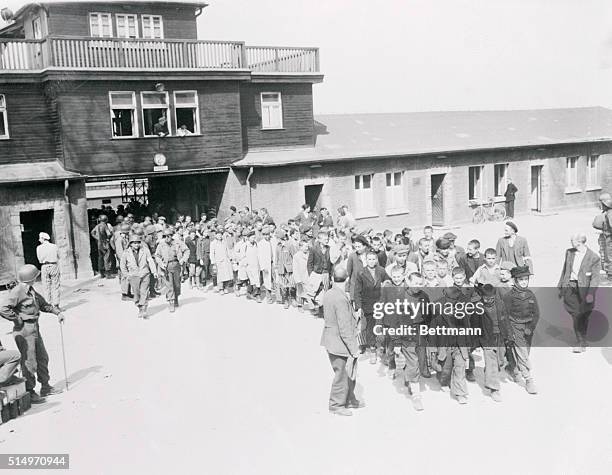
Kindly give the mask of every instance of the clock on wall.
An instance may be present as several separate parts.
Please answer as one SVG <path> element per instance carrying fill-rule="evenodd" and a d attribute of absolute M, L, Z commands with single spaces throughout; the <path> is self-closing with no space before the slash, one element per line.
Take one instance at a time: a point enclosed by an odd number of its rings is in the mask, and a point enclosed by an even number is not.
<path fill-rule="evenodd" d="M 167 161 L 165 155 L 161 153 L 156 153 L 154 156 L 154 171 L 166 171 L 168 170 L 168 166 L 166 165 Z"/>

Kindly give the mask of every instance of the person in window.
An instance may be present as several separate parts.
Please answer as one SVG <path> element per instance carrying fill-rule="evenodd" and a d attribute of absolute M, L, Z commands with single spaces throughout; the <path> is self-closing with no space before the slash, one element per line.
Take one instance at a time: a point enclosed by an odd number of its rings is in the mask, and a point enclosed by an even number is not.
<path fill-rule="evenodd" d="M 158 119 L 158 121 L 154 126 L 154 134 L 159 136 L 160 137 L 164 137 L 170 134 L 168 129 L 166 117 L 162 116 Z"/>
<path fill-rule="evenodd" d="M 180 127 L 177 131 L 177 135 L 180 137 L 188 136 L 194 134 L 187 128 L 188 127 L 184 124 L 180 126 Z"/>

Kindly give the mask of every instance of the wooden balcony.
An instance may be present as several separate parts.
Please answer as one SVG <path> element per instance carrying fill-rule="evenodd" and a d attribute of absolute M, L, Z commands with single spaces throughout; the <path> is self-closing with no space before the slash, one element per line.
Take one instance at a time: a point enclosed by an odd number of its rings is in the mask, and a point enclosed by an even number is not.
<path fill-rule="evenodd" d="M 254 72 L 279 73 L 319 73 L 319 48 L 269 47 L 255 47 L 247 46 L 242 42 L 218 41 L 156 40 L 105 38 L 50 37 L 41 40 L 0 39 L 0 73 L 4 71 L 36 71 L 50 68 L 68 70 L 139 70 L 156 71 L 160 70 L 237 69 L 246 69 Z"/>

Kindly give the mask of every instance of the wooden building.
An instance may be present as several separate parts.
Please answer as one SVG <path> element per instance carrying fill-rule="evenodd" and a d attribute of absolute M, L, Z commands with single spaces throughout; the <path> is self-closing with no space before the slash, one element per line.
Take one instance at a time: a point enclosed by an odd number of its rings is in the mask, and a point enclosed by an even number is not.
<path fill-rule="evenodd" d="M 220 206 L 232 163 L 243 158 L 250 148 L 313 146 L 312 84 L 321 82 L 318 48 L 248 46 L 242 41 L 197 40 L 197 18 L 208 5 L 200 2 L 70 1 L 28 3 L 12 15 L 10 23 L 0 31 L 0 285 L 13 278 L 18 267 L 25 262 L 38 263 L 32 253 L 38 231 L 49 231 L 61 248 L 64 275 L 83 277 L 91 274 L 84 182 L 148 179 L 148 204 L 171 204 L 177 211 L 194 214 Z"/>
<path fill-rule="evenodd" d="M 295 216 L 304 202 L 314 206 L 325 206 L 334 211 L 341 205 L 347 204 L 362 228 L 372 226 L 397 230 L 405 226 L 446 225 L 470 221 L 476 206 L 491 199 L 503 203 L 508 177 L 519 188 L 514 209 L 518 213 L 545 213 L 563 209 L 596 206 L 601 189 L 612 190 L 612 111 L 604 108 L 540 110 L 334 115 L 316 117 L 314 146 L 282 150 L 249 150 L 243 159 L 233 164 L 233 175 L 228 181 L 246 185 L 248 175 L 249 191 L 239 196 L 228 196 L 226 204 L 251 202 L 253 207 L 267 207 L 272 214 L 282 220 Z"/>

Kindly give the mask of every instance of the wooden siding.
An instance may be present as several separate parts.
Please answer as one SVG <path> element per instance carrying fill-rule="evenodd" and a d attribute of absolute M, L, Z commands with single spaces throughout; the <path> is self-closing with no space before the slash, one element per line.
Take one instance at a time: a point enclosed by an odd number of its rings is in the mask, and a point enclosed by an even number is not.
<path fill-rule="evenodd" d="M 49 15 L 48 26 L 49 35 L 60 36 L 90 36 L 89 25 L 89 12 L 113 13 L 113 32 L 116 36 L 116 23 L 115 14 L 137 14 L 139 22 L 139 36 L 142 37 L 140 14 L 159 15 L 163 16 L 163 33 L 165 39 L 197 39 L 197 29 L 195 13 L 195 7 L 171 5 L 143 3 L 142 5 L 122 5 L 118 3 L 100 4 L 77 3 L 73 4 L 48 4 Z"/>
<path fill-rule="evenodd" d="M 152 82 L 135 81 L 131 82 L 92 81 L 79 83 L 78 87 L 63 90 L 58 97 L 65 165 L 67 169 L 90 175 L 106 175 L 149 172 L 153 172 L 153 157 L 158 151 L 167 156 L 168 171 L 229 166 L 234 161 L 241 158 L 242 149 L 240 105 L 238 83 L 231 81 L 168 81 L 164 82 L 172 103 L 172 92 L 179 90 L 198 90 L 201 136 L 154 138 L 111 139 L 111 130 L 108 91 L 136 91 L 138 124 L 142 136 L 142 116 L 140 108 L 140 91 L 152 91 Z M 171 107 L 172 134 L 176 127 L 173 107 Z"/>
<path fill-rule="evenodd" d="M 303 146 L 312 146 L 314 142 L 314 128 L 312 84 L 242 84 L 241 89 L 241 102 L 243 121 L 243 140 L 245 149 Z M 262 130 L 260 92 L 280 92 L 283 112 L 283 130 Z"/>
<path fill-rule="evenodd" d="M 49 103 L 44 94 L 42 84 L 1 84 L 0 93 L 5 95 L 6 100 L 9 135 L 10 139 L 0 139 L 0 164 L 5 163 L 47 161 L 57 158 L 55 140 L 53 132 L 53 121 L 49 111 Z"/>

